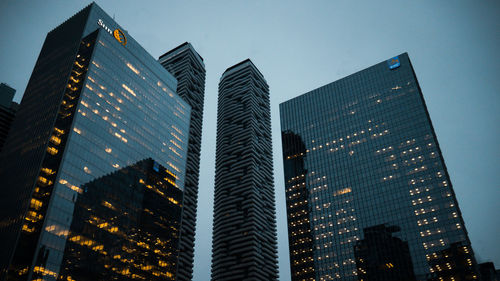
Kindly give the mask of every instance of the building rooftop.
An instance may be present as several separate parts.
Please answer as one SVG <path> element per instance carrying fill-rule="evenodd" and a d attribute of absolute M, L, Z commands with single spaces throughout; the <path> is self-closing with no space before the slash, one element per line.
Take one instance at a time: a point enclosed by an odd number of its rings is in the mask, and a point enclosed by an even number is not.
<path fill-rule="evenodd" d="M 224 73 L 222 74 L 221 79 L 221 80 L 226 76 L 232 73 L 245 67 L 249 66 L 252 68 L 265 80 L 264 76 L 263 75 L 259 70 L 253 63 L 249 58 L 248 58 L 226 69 Z"/>
<path fill-rule="evenodd" d="M 16 90 L 9 86 L 8 84 L 4 83 L 0 83 L 0 105 L 4 107 L 9 108 L 11 107 L 12 100 L 15 94 Z"/>
<path fill-rule="evenodd" d="M 202 58 L 199 54 L 189 42 L 185 42 L 180 45 L 167 52 L 159 57 L 159 60 L 162 60 L 163 58 L 167 59 L 167 57 L 181 51 L 185 49 L 191 49 L 200 59 L 203 64 L 203 56 Z"/>

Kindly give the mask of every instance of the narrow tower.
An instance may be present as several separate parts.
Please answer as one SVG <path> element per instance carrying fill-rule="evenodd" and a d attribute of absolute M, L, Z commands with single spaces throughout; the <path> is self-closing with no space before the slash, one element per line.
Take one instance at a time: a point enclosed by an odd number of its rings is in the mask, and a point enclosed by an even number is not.
<path fill-rule="evenodd" d="M 277 280 L 278 275 L 277 262 L 276 230 L 273 173 L 270 114 L 269 88 L 263 76 L 251 61 L 248 59 L 227 69 L 222 76 L 219 85 L 216 158 L 215 191 L 212 258 L 212 280 Z"/>
<path fill-rule="evenodd" d="M 159 61 L 163 67 L 169 71 L 178 80 L 177 89 L 177 94 L 192 107 L 190 120 L 188 148 L 186 164 L 186 172 L 183 207 L 182 222 L 180 233 L 179 258 L 179 263 L 177 280 L 182 281 L 192 280 L 193 272 L 194 247 L 198 190 L 202 128 L 204 98 L 205 78 L 205 68 L 203 59 L 195 50 L 190 43 L 186 42 L 159 57 Z"/>

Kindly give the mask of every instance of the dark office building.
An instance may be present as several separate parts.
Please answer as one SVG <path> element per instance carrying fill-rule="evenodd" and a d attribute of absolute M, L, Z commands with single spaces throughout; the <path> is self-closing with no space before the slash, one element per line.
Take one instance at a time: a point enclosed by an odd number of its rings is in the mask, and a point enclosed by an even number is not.
<path fill-rule="evenodd" d="M 76 200 L 70 230 L 59 229 L 57 225 L 47 225 L 46 229 L 68 237 L 62 260 L 63 262 L 58 280 L 176 280 L 178 238 L 182 208 L 182 191 L 174 185 L 176 180 L 167 169 L 151 159 L 147 159 L 94 180 L 81 186 L 82 192 Z"/>
<path fill-rule="evenodd" d="M 1 156 L 2 148 L 9 132 L 10 128 L 15 116 L 15 114 L 18 108 L 18 104 L 12 101 L 15 94 L 16 90 L 4 83 L 0 83 L 0 160 Z"/>
<path fill-rule="evenodd" d="M 293 143 L 293 146 L 282 147 L 285 155 L 297 155 L 294 161 L 287 161 L 284 166 L 285 174 L 292 174 L 297 175 L 293 180 L 295 186 L 293 190 L 293 197 L 287 196 L 287 207 L 289 212 L 294 214 L 288 216 L 288 235 L 290 240 L 293 236 L 294 241 L 289 241 L 289 247 L 290 257 L 294 257 L 290 261 L 294 263 L 293 267 L 299 279 L 298 280 L 315 281 L 314 252 L 314 240 L 311 221 L 309 219 L 311 213 L 308 204 L 302 204 L 309 199 L 309 192 L 306 185 L 306 176 L 309 171 L 305 168 L 306 160 L 306 146 L 300 136 L 290 132 L 282 132 L 282 139 L 284 143 Z"/>
<path fill-rule="evenodd" d="M 498 270 L 495 269 L 493 262 L 486 262 L 478 265 L 480 270 L 482 281 L 500 281 L 500 275 L 498 275 Z"/>
<path fill-rule="evenodd" d="M 234 280 L 277 280 L 278 276 L 275 210 L 272 155 L 269 88 L 263 76 L 251 61 L 248 59 L 229 68 L 223 73 L 219 85 L 216 149 L 216 160 L 212 257 L 212 281 Z"/>
<path fill-rule="evenodd" d="M 355 243 L 355 249 L 354 253 L 356 258 L 356 262 L 359 280 L 370 281 L 415 281 L 415 275 L 413 271 L 413 266 L 407 242 L 392 236 L 393 233 L 401 231 L 399 227 L 395 226 L 378 225 L 363 229 L 364 239 L 360 240 Z"/>
<path fill-rule="evenodd" d="M 87 235 L 80 219 L 88 215 L 97 221 L 104 220 L 121 230 L 140 229 L 143 236 L 128 237 L 145 243 L 131 250 L 138 264 L 155 276 L 156 267 L 172 268 L 173 264 L 164 258 L 153 261 L 139 256 L 153 257 L 176 255 L 169 250 L 163 252 L 145 237 L 158 226 L 150 226 L 152 217 L 146 218 L 144 212 L 154 211 L 152 205 L 135 205 L 135 214 L 143 216 L 136 226 L 123 219 L 121 226 L 118 219 L 112 221 L 109 213 L 101 213 L 102 198 L 109 196 L 103 193 L 102 197 L 85 197 L 86 190 L 99 191 L 99 181 L 114 178 L 143 160 L 152 159 L 164 168 L 170 176 L 164 179 L 178 189 L 183 191 L 189 123 L 190 106 L 174 93 L 178 82 L 122 28 L 94 2 L 88 6 L 48 33 L 5 145 L 0 171 L 3 186 L 0 190 L 0 203 L 3 211 L 0 218 L 0 261 L 2 278 L 7 275 L 7 280 L 73 280 L 72 273 L 65 270 L 79 261 L 66 251 L 80 251 L 69 238 L 74 237 L 71 227 Z M 110 245 L 105 236 L 97 237 L 88 239 L 83 245 L 86 251 L 91 250 L 103 260 L 114 259 L 113 266 L 118 262 L 113 252 L 122 240 L 115 239 Z M 140 274 L 130 268 L 130 273 L 121 270 L 121 280 L 137 279 Z M 107 280 L 105 273 L 97 269 L 86 279 Z M 92 198 L 96 200 L 89 213 L 82 213 L 79 204 L 91 205 Z M 116 210 L 124 215 L 133 215 L 128 209 Z M 160 215 L 153 224 L 165 224 Z M 115 272 L 122 267 L 112 266 L 108 270 Z M 128 245 L 122 245 L 122 251 L 128 251 Z M 117 205 L 124 199 L 116 198 Z M 114 183 L 108 188 L 118 188 Z M 171 228 L 174 233 L 178 227 Z"/>
<path fill-rule="evenodd" d="M 177 89 L 177 94 L 187 102 L 191 107 L 191 111 L 188 146 L 187 157 L 182 220 L 180 241 L 179 266 L 177 280 L 182 281 L 188 281 L 192 279 L 193 269 L 197 203 L 199 180 L 200 154 L 201 148 L 202 127 L 205 83 L 205 68 L 203 59 L 194 49 L 191 44 L 186 42 L 166 53 L 159 58 L 159 62 L 178 80 Z"/>
<path fill-rule="evenodd" d="M 285 185 L 287 202 L 290 254 L 292 280 L 359 280 L 363 278 L 356 264 L 356 244 L 371 240 L 363 231 L 379 225 L 398 226 L 400 231 L 392 233 L 392 237 L 408 244 L 416 280 L 426 280 L 428 275 L 436 272 L 430 257 L 457 243 L 461 243 L 471 255 L 471 271 L 475 263 L 469 239 L 420 88 L 408 56 L 405 52 L 399 56 L 378 64 L 280 104 Z M 401 270 L 394 263 L 390 270 Z M 311 232 L 300 229 L 308 226 Z M 374 260 L 366 263 L 378 263 Z"/>

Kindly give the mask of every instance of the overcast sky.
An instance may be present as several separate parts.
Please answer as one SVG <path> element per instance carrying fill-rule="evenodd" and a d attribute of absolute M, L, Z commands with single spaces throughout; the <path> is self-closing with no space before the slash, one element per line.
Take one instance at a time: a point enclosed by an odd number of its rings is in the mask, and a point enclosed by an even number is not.
<path fill-rule="evenodd" d="M 282 281 L 290 279 L 278 105 L 282 102 L 404 52 L 408 52 L 424 95 L 476 256 L 480 262 L 493 261 L 500 267 L 500 131 L 500 0 L 466 1 L 405 0 L 383 1 L 330 0 L 326 1 L 123 1 L 98 1 L 96 2 L 122 26 L 155 58 L 185 41 L 190 41 L 205 60 L 207 70 L 200 184 L 195 257 L 195 280 L 201 281 L 208 280 L 210 272 L 216 125 L 217 86 L 221 75 L 225 69 L 247 58 L 251 59 L 264 75 L 270 87 L 278 229 L 280 276 Z M 46 35 L 52 29 L 87 5 L 87 1 L 43 1 L 1 0 L 0 8 L 0 80 L 17 89 L 15 100 L 21 99 Z"/>

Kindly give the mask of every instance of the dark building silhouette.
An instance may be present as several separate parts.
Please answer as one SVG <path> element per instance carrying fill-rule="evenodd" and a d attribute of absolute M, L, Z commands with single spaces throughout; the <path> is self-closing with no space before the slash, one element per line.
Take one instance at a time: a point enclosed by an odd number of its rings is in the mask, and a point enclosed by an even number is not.
<path fill-rule="evenodd" d="M 191 112 L 188 145 L 184 194 L 182 224 L 181 228 L 179 266 L 177 280 L 182 281 L 188 281 L 192 279 L 193 271 L 196 216 L 199 180 L 200 157 L 201 147 L 205 78 L 205 68 L 203 59 L 194 49 L 191 44 L 186 42 L 166 53 L 159 58 L 159 62 L 178 80 L 177 89 L 177 94 L 187 102 L 192 108 Z"/>
<path fill-rule="evenodd" d="M 18 108 L 18 104 L 12 101 L 15 94 L 16 90 L 4 83 L 0 83 L 0 160 L 1 158 L 1 154 L 3 145 L 6 139 L 15 116 L 15 114 Z"/>
<path fill-rule="evenodd" d="M 287 155 L 287 161 L 284 161 L 284 167 L 285 173 L 298 175 L 290 179 L 285 183 L 286 193 L 286 204 L 289 210 L 287 218 L 288 226 L 289 248 L 290 262 L 293 266 L 292 276 L 292 280 L 304 280 L 315 281 L 314 258 L 314 244 L 310 219 L 311 207 L 308 202 L 309 192 L 306 185 L 308 172 L 305 168 L 306 147 L 299 136 L 290 131 L 282 132 L 283 151 L 283 155 Z"/>
<path fill-rule="evenodd" d="M 412 281 L 416 280 L 414 275 L 413 266 L 409 249 L 408 242 L 404 241 L 399 238 L 393 236 L 392 234 L 401 230 L 396 226 L 387 226 L 383 224 L 363 229 L 364 239 L 357 241 L 355 245 L 354 251 L 358 273 L 358 280 L 363 281 Z"/>
<path fill-rule="evenodd" d="M 248 59 L 227 69 L 223 74 L 219 84 L 216 157 L 215 188 L 211 278 L 215 281 L 230 280 L 278 280 L 276 229 L 273 175 L 269 88 L 263 76 L 251 61 Z"/>
<path fill-rule="evenodd" d="M 382 224 L 399 226 L 402 230 L 392 234 L 393 238 L 407 242 L 416 279 L 425 281 L 432 270 L 428 257 L 450 247 L 455 243 L 461 243 L 468 248 L 473 261 L 472 249 L 437 139 L 414 71 L 409 56 L 405 53 L 280 104 L 285 186 L 288 201 L 287 208 L 290 249 L 291 255 L 298 253 L 304 254 L 312 249 L 313 262 L 308 258 L 291 262 L 292 280 L 302 280 L 305 264 L 315 272 L 314 280 L 359 280 L 355 252 L 355 244 L 366 239 L 363 230 Z M 313 246 L 308 245 L 309 238 L 297 240 L 295 229 L 309 227 Z M 300 222 L 293 219 L 304 216 Z M 289 167 L 300 166 L 300 169 Z"/>
<path fill-rule="evenodd" d="M 481 278 L 482 281 L 500 281 L 500 277 L 498 274 L 498 270 L 495 269 L 493 262 L 486 262 L 478 265 L 480 270 Z"/>
<path fill-rule="evenodd" d="M 86 184 L 144 159 L 151 158 L 167 169 L 176 180 L 173 185 L 183 191 L 189 123 L 190 106 L 174 93 L 178 82 L 122 28 L 96 4 L 92 3 L 48 33 L 28 84 L 19 109 L 4 147 L 0 164 L 0 176 L 2 180 L 0 191 L 0 250 L 0 281 L 8 274 L 8 280 L 57 280 L 61 274 L 65 246 L 70 242 L 67 235 L 73 222 L 75 205 L 83 191 L 82 186 Z M 111 253 L 92 247 L 92 251 L 106 259 Z M 65 280 L 71 280 L 65 273 Z"/>
<path fill-rule="evenodd" d="M 11 105 L 13 98 L 15 94 L 16 90 L 11 87 L 5 83 L 0 83 L 0 104 L 1 106 L 9 108 Z"/>
<path fill-rule="evenodd" d="M 47 225 L 46 229 L 68 237 L 63 257 L 59 280 L 176 280 L 180 221 L 182 210 L 182 190 L 174 186 L 176 179 L 168 173 L 167 169 L 150 158 L 94 180 L 81 186 L 82 192 L 76 200 L 71 225 L 69 231 L 61 229 L 56 225 Z"/>

